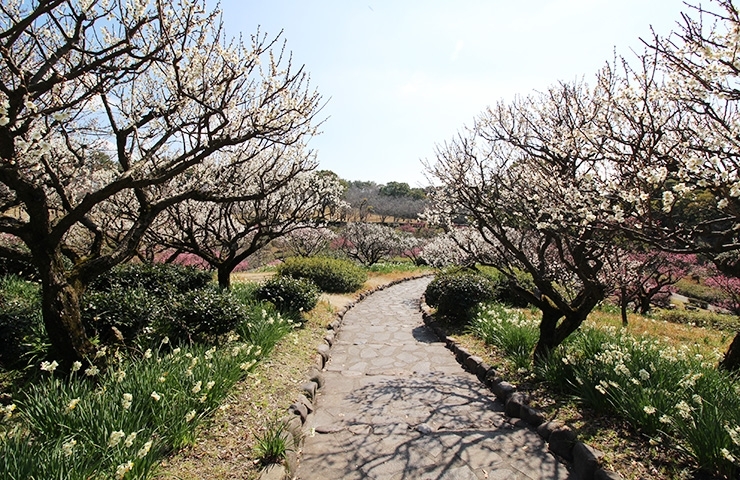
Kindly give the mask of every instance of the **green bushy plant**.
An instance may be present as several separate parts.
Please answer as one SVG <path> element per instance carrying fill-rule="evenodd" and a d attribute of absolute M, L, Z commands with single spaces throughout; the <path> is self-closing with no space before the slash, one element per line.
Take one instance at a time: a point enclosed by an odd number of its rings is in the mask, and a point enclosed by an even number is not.
<path fill-rule="evenodd" d="M 23 279 L 14 275 L 10 275 L 0 278 L 0 364 L 6 367 L 17 367 L 22 366 L 22 357 L 31 351 L 31 345 L 38 343 L 38 335 L 43 333 L 43 324 L 41 314 L 40 288 L 38 284 Z"/>
<path fill-rule="evenodd" d="M 288 432 L 285 423 L 278 420 L 274 420 L 267 425 L 264 432 L 257 436 L 254 452 L 257 459 L 263 466 L 282 463 L 285 459 L 288 452 L 294 449 L 293 444 L 289 440 Z"/>
<path fill-rule="evenodd" d="M 218 299 L 218 294 L 207 288 L 212 282 L 212 274 L 196 267 L 168 264 L 129 263 L 117 266 L 94 280 L 83 298 L 82 305 L 82 317 L 86 328 L 107 344 L 118 337 L 113 327 L 121 334 L 126 344 L 135 341 L 144 330 L 151 326 L 164 335 L 170 335 L 175 339 L 201 340 L 225 333 L 224 325 L 234 325 L 238 322 L 231 318 L 226 318 L 221 321 L 216 318 L 220 313 L 230 312 L 229 299 Z M 213 308 L 212 312 L 206 312 L 206 308 Z"/>
<path fill-rule="evenodd" d="M 309 257 L 305 258 L 291 257 L 278 267 L 278 275 L 309 279 L 315 283 L 322 291 L 332 293 L 350 293 L 360 289 L 367 279 L 366 271 L 352 262 L 347 260 L 322 257 Z"/>
<path fill-rule="evenodd" d="M 566 394 L 574 395 L 592 408 L 613 413 L 623 418 L 654 441 L 670 445 L 694 459 L 701 469 L 720 478 L 735 478 L 740 470 L 740 404 L 738 377 L 716 368 L 717 358 L 705 356 L 688 346 L 676 348 L 651 338 L 635 337 L 613 327 L 601 328 L 583 326 L 556 348 L 546 360 L 536 366 L 537 377 Z M 481 324 L 474 322 L 470 331 L 492 341 L 514 362 L 520 352 L 508 348 L 509 341 L 501 336 L 502 330 L 510 340 L 531 335 L 532 325 L 497 314 L 484 316 Z M 512 334 L 511 329 L 521 329 L 520 333 Z"/>
<path fill-rule="evenodd" d="M 528 302 L 517 295 L 512 287 L 513 281 L 496 268 L 482 266 L 478 268 L 481 273 L 490 279 L 493 284 L 494 291 L 494 295 L 493 299 L 495 302 L 515 307 L 519 307 L 523 308 L 528 306 Z M 515 280 L 516 283 L 531 291 L 535 289 L 531 275 L 523 271 L 515 271 Z"/>
<path fill-rule="evenodd" d="M 307 312 L 313 309 L 318 302 L 320 291 L 314 282 L 309 279 L 301 278 L 295 278 L 288 276 L 277 276 L 266 281 L 255 293 L 258 299 L 273 303 L 280 312 L 299 318 L 301 312 Z"/>
<path fill-rule="evenodd" d="M 245 306 L 228 291 L 220 291 L 215 287 L 211 287 L 187 292 L 175 298 L 172 303 L 169 318 L 165 318 L 155 327 L 160 333 L 168 336 L 175 342 L 209 342 L 235 328 L 245 317 Z"/>
<path fill-rule="evenodd" d="M 141 288 L 155 295 L 165 297 L 180 293 L 185 293 L 193 290 L 205 288 L 212 280 L 212 273 L 195 267 L 172 264 L 127 263 L 117 266 L 94 280 L 90 287 L 93 290 L 109 292 L 118 289 L 132 289 Z"/>
<path fill-rule="evenodd" d="M 232 284 L 229 290 L 232 296 L 240 301 L 243 305 L 248 306 L 257 303 L 262 303 L 257 297 L 257 292 L 260 288 L 260 284 L 256 282 L 238 282 Z"/>
<path fill-rule="evenodd" d="M 708 311 L 674 309 L 676 310 L 661 310 L 655 315 L 656 319 L 672 323 L 690 325 L 721 330 L 734 331 L 740 329 L 740 320 L 737 316 L 724 314 Z"/>
<path fill-rule="evenodd" d="M 21 391 L 12 409 L 0 406 L 0 422 L 10 420 L 20 428 L 3 429 L 0 439 L 0 470 L 4 478 L 73 479 L 102 478 L 150 478 L 158 459 L 173 449 L 192 443 L 198 424 L 221 404 L 239 380 L 245 376 L 262 356 L 259 348 L 239 342 L 231 342 L 222 347 L 188 346 L 173 348 L 164 342 L 159 348 L 148 349 L 137 357 L 106 352 L 108 370 L 103 372 L 76 364 L 66 377 L 54 370 L 57 365 L 53 362 L 42 364 L 42 377 Z"/>
<path fill-rule="evenodd" d="M 666 441 L 694 459 L 703 470 L 731 479 L 738 471 L 738 465 L 733 465 L 733 458 L 740 456 L 740 398 L 737 394 L 738 378 L 716 368 L 716 358 L 707 358 L 688 347 L 675 348 L 652 339 L 635 337 L 615 330 L 588 327 L 581 329 L 554 351 L 544 369 L 537 372 L 555 385 L 568 386 L 569 393 L 575 394 L 592 408 L 612 412 L 624 418 L 643 433 L 662 442 Z"/>
<path fill-rule="evenodd" d="M 113 328 L 117 329 L 122 335 L 124 341 L 128 342 L 137 338 L 140 333 L 148 326 L 163 321 L 167 314 L 162 298 L 142 287 L 123 289 L 113 289 L 107 292 L 91 291 L 84 296 L 82 307 L 82 319 L 89 334 L 95 334 L 105 343 L 115 340 Z"/>
<path fill-rule="evenodd" d="M 464 322 L 471 317 L 473 309 L 481 303 L 491 301 L 495 298 L 496 286 L 488 277 L 477 272 L 469 270 L 458 270 L 440 273 L 428 286 L 425 292 L 426 304 L 437 308 L 438 313 L 453 320 Z"/>

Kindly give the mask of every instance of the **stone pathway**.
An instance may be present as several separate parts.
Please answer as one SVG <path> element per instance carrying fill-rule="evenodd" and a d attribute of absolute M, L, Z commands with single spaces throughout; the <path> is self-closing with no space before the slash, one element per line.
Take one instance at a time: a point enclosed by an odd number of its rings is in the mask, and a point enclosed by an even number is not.
<path fill-rule="evenodd" d="M 324 372 L 325 384 L 319 391 L 315 411 L 306 425 L 312 433 L 305 439 L 296 478 L 301 480 L 368 479 L 502 480 L 567 479 L 570 472 L 549 453 L 543 440 L 532 429 L 514 427 L 503 413 L 503 405 L 472 375 L 463 370 L 452 354 L 423 323 L 418 301 L 430 279 L 423 278 L 402 283 L 373 294 L 347 312 Z"/>

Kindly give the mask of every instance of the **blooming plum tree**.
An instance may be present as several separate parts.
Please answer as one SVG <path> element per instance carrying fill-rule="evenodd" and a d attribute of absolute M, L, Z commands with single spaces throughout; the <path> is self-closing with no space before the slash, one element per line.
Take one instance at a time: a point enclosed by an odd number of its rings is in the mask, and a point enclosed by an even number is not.
<path fill-rule="evenodd" d="M 697 260 L 695 255 L 679 254 L 674 254 L 661 251 L 630 251 L 620 248 L 616 248 L 606 255 L 606 263 L 605 274 L 613 276 L 611 282 L 615 288 L 620 304 L 623 325 L 627 325 L 627 307 L 630 303 L 634 303 L 634 311 L 644 315 L 650 311 L 653 300 L 658 296 L 666 297 L 671 294 L 670 287 L 689 273 L 691 267 L 695 265 Z"/>
<path fill-rule="evenodd" d="M 317 131 L 314 120 L 320 106 L 320 96 L 308 86 L 308 77 L 301 69 L 295 70 L 277 39 L 257 32 L 247 44 L 224 38 L 217 12 L 206 12 L 203 1 L 41 1 L 9 0 L 0 4 L 0 232 L 17 237 L 28 250 L 14 249 L 11 244 L 0 246 L 0 256 L 30 259 L 39 271 L 42 288 L 44 322 L 57 358 L 67 364 L 92 354 L 94 349 L 80 322 L 80 298 L 86 286 L 96 275 L 132 257 L 147 229 L 161 212 L 185 200 L 246 200 L 262 198 L 267 192 L 229 181 L 243 177 L 242 170 L 264 171 L 278 179 L 284 173 L 264 164 L 260 152 L 275 144 L 294 145 Z"/>
<path fill-rule="evenodd" d="M 191 253 L 200 257 L 216 270 L 219 286 L 223 289 L 229 289 L 231 273 L 239 264 L 273 240 L 299 229 L 306 230 L 306 222 L 322 222 L 327 214 L 329 205 L 341 203 L 342 186 L 336 179 L 313 172 L 301 171 L 311 167 L 311 162 L 304 160 L 302 154 L 286 155 L 283 149 L 273 155 L 285 155 L 284 162 L 295 172 L 290 180 L 285 182 L 284 174 L 279 177 L 283 187 L 276 189 L 263 173 L 257 178 L 244 178 L 242 182 L 259 185 L 265 194 L 252 200 L 221 202 L 207 202 L 190 200 L 176 204 L 164 211 L 148 234 L 155 243 L 178 252 Z"/>
<path fill-rule="evenodd" d="M 634 192 L 633 196 L 644 199 L 642 208 L 631 210 L 637 228 L 628 229 L 628 233 L 665 249 L 678 252 L 705 252 L 711 255 L 740 249 L 740 102 L 738 87 L 740 76 L 740 16 L 732 0 L 717 0 L 704 5 L 689 5 L 689 13 L 685 13 L 677 31 L 667 36 L 656 35 L 646 43 L 648 50 L 641 58 L 643 65 L 651 66 L 652 75 L 632 75 L 632 82 L 642 80 L 644 95 L 632 98 L 625 94 L 613 102 L 616 110 L 633 112 L 627 117 L 640 120 L 612 137 L 614 144 L 630 145 L 636 154 L 629 169 L 621 171 L 617 181 L 618 189 Z M 740 369 L 740 331 L 720 364 L 728 369 Z M 701 218 L 687 219 L 677 207 L 699 197 L 705 205 Z M 660 140 L 660 149 L 634 142 L 642 132 Z M 654 117 L 643 112 L 663 112 L 662 118 L 671 118 L 670 122 L 653 122 Z M 661 84 L 644 79 L 662 78 Z M 624 125 L 622 121 L 611 118 L 613 123 Z"/>
<path fill-rule="evenodd" d="M 395 229 L 387 226 L 378 224 L 353 222 L 348 224 L 340 233 L 338 247 L 349 257 L 358 261 L 364 265 L 369 266 L 398 253 L 401 246 L 401 237 Z"/>
<path fill-rule="evenodd" d="M 610 232 L 594 228 L 602 217 L 622 215 L 618 205 L 600 194 L 595 160 L 601 153 L 596 143 L 582 133 L 593 128 L 593 122 L 603 107 L 600 94 L 581 83 L 562 84 L 552 87 L 543 94 L 517 99 L 508 104 L 502 101 L 482 114 L 473 127 L 460 133 L 456 139 L 437 148 L 436 164 L 427 166 L 428 174 L 443 185 L 434 195 L 435 206 L 426 214 L 429 220 L 449 223 L 455 216 L 464 215 L 486 245 L 486 256 L 476 261 L 496 267 L 507 276 L 517 294 L 541 309 L 540 335 L 534 354 L 536 360 L 541 360 L 579 326 L 608 290 L 601 272 L 605 247 Z M 521 281 L 521 271 L 529 273 L 534 281 L 531 285 Z"/>
<path fill-rule="evenodd" d="M 336 238 L 336 234 L 331 230 L 325 227 L 316 227 L 307 225 L 303 225 L 287 234 L 282 238 L 280 243 L 294 256 L 305 257 L 315 256 L 329 249 L 332 241 Z"/>

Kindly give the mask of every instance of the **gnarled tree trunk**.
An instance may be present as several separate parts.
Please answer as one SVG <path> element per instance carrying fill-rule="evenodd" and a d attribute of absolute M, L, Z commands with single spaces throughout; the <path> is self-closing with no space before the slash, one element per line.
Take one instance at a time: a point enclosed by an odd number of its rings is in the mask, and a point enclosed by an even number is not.
<path fill-rule="evenodd" d="M 540 335 L 534 351 L 534 362 L 539 363 L 547 359 L 552 351 L 558 346 L 572 333 L 579 328 L 585 318 L 580 312 L 573 312 L 567 315 L 558 309 L 551 307 L 542 308 L 542 318 L 540 324 Z"/>
<path fill-rule="evenodd" d="M 66 277 L 60 254 L 46 265 L 39 266 L 42 283 L 42 311 L 43 319 L 52 348 L 51 355 L 64 367 L 69 367 L 75 361 L 91 358 L 95 350 L 94 346 L 88 337 L 82 324 L 80 300 L 84 289 L 80 282 L 70 283 Z"/>
<path fill-rule="evenodd" d="M 231 281 L 230 277 L 232 272 L 234 268 L 231 264 L 220 264 L 217 268 L 217 278 L 220 290 L 226 290 L 230 289 Z"/>

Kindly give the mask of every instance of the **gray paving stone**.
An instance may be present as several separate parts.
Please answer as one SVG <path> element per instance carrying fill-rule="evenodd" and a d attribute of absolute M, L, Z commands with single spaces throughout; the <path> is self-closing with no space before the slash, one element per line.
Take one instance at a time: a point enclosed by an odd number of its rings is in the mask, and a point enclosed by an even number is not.
<path fill-rule="evenodd" d="M 416 279 L 372 294 L 346 313 L 324 372 L 324 385 L 317 394 L 316 410 L 306 423 L 315 432 L 306 438 L 295 478 L 300 480 L 365 479 L 504 480 L 567 479 L 570 473 L 548 451 L 542 438 L 529 428 L 514 428 L 503 415 L 503 407 L 476 377 L 464 371 L 453 355 L 422 322 L 418 301 L 430 279 Z"/>

